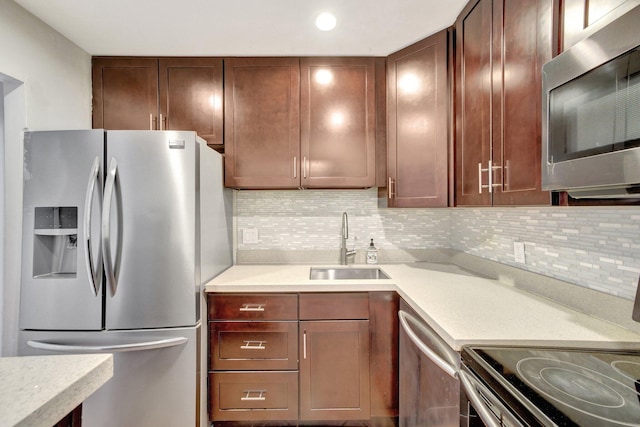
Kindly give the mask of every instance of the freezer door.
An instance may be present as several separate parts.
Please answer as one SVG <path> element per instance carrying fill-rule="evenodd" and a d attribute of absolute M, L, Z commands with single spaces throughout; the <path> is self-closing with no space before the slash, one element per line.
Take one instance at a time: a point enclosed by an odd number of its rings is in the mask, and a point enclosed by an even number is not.
<path fill-rule="evenodd" d="M 19 355 L 31 355 L 108 352 L 114 354 L 114 375 L 109 381 L 83 402 L 82 424 L 91 427 L 133 426 L 138 427 L 180 426 L 191 427 L 196 426 L 198 406 L 203 405 L 206 391 L 200 390 L 198 340 L 200 326 L 195 327 L 136 331 L 64 332 L 22 331 L 19 336 Z"/>
<path fill-rule="evenodd" d="M 129 131 L 108 131 L 106 139 L 107 146 L 102 235 L 107 283 L 106 298 L 106 328 L 119 330 L 187 326 L 196 325 L 196 291 L 199 285 L 196 255 L 199 251 L 196 235 L 196 179 L 198 167 L 195 132 Z"/>
<path fill-rule="evenodd" d="M 100 221 L 104 130 L 79 130 L 68 131 L 26 132 L 24 136 L 23 239 L 21 275 L 20 329 L 61 330 L 98 330 L 102 328 L 102 296 L 100 287 L 102 275 L 100 255 Z"/>

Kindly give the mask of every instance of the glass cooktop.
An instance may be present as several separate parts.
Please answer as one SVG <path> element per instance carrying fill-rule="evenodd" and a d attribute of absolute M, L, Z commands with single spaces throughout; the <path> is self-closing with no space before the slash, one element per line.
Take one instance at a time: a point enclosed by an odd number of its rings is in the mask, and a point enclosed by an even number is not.
<path fill-rule="evenodd" d="M 561 426 L 640 426 L 640 351 L 622 351 L 526 348 L 520 347 L 484 347 L 475 346 L 462 349 L 462 360 L 478 376 L 515 412 L 530 425 Z"/>

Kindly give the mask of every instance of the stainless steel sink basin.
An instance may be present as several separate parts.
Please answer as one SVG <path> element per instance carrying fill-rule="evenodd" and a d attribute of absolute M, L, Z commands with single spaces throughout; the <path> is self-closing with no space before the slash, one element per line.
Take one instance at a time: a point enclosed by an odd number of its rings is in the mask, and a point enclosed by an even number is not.
<path fill-rule="evenodd" d="M 312 268 L 310 270 L 310 280 L 356 280 L 385 279 L 390 279 L 390 277 L 382 270 L 378 268 Z"/>

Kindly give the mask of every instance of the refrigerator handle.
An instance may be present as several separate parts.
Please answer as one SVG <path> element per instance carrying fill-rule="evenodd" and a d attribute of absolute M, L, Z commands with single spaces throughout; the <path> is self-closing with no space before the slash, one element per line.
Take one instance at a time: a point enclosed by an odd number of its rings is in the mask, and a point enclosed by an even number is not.
<path fill-rule="evenodd" d="M 97 155 L 94 160 L 89 178 L 85 197 L 84 220 L 84 242 L 85 262 L 93 294 L 97 297 L 101 288 L 102 265 L 101 244 L 98 248 L 97 256 L 94 262 L 94 255 L 92 251 L 91 238 L 91 225 L 93 200 L 94 190 L 98 183 L 98 178 L 100 170 L 100 159 Z M 96 269 L 93 268 L 95 263 Z M 100 190 L 98 185 L 98 192 Z"/>
<path fill-rule="evenodd" d="M 116 295 L 117 285 L 114 266 L 112 261 L 111 250 L 110 230 L 111 216 L 111 204 L 113 196 L 117 171 L 117 162 L 115 158 L 112 158 L 107 173 L 104 195 L 104 200 L 102 214 L 102 227 L 101 232 L 102 246 L 105 274 L 109 288 L 112 297 Z"/>
<path fill-rule="evenodd" d="M 69 353 L 84 353 L 123 352 L 134 351 L 153 350 L 182 345 L 189 340 L 185 337 L 176 337 L 160 340 L 129 343 L 125 344 L 89 345 L 84 345 L 57 343 L 52 343 L 44 341 L 39 341 L 29 340 L 27 343 L 28 346 L 36 349 Z"/>

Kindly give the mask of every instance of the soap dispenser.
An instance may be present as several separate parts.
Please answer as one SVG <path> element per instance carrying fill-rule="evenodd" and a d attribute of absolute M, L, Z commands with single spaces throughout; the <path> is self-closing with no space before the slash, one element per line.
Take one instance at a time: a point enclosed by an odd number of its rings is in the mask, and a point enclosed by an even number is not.
<path fill-rule="evenodd" d="M 378 253 L 376 247 L 374 246 L 373 239 L 371 239 L 369 247 L 367 248 L 366 257 L 366 263 L 369 264 L 377 264 Z"/>

